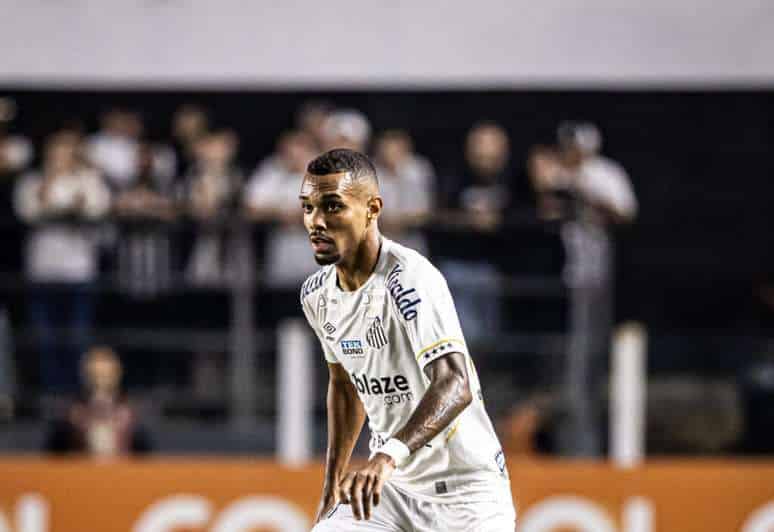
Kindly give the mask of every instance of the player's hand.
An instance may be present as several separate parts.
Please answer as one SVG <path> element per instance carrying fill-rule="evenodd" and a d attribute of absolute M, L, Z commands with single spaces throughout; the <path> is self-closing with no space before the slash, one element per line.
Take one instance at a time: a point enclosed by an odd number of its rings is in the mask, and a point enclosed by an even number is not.
<path fill-rule="evenodd" d="M 339 497 L 337 491 L 335 489 L 330 492 L 323 493 L 321 500 L 318 507 L 317 515 L 315 519 L 315 524 L 326 518 L 335 505 L 339 504 Z"/>
<path fill-rule="evenodd" d="M 363 468 L 349 472 L 339 484 L 338 493 L 341 502 L 351 504 L 354 517 L 358 520 L 370 519 L 372 507 L 379 504 L 383 485 L 391 476 L 395 468 L 394 460 L 389 456 L 378 452 Z"/>

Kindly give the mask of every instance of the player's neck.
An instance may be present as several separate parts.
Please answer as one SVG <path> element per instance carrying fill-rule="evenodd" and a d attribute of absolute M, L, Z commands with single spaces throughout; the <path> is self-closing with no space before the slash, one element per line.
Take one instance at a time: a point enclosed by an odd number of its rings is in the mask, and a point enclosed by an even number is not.
<path fill-rule="evenodd" d="M 380 233 L 376 230 L 368 232 L 364 241 L 358 249 L 351 262 L 347 263 L 340 263 L 336 265 L 338 283 L 340 288 L 345 291 L 353 291 L 358 289 L 369 279 L 375 268 L 379 257 L 382 240 Z"/>

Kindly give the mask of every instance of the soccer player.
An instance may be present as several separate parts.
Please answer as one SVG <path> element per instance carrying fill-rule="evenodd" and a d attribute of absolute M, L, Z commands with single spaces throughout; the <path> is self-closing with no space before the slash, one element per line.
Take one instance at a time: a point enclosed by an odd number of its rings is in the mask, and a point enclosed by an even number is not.
<path fill-rule="evenodd" d="M 327 397 L 328 435 L 325 480 L 314 532 L 404 531 L 431 532 L 514 532 L 515 514 L 503 452 L 484 407 L 480 384 L 461 330 L 451 294 L 441 273 L 418 253 L 380 235 L 378 219 L 383 207 L 375 169 L 367 157 L 356 151 L 335 148 L 310 161 L 299 192 L 306 226 L 317 263 L 324 266 L 303 283 L 300 296 L 302 308 L 324 351 L 330 372 Z M 369 420 L 371 457 L 365 466 L 349 470 L 349 460 L 367 415 Z"/>

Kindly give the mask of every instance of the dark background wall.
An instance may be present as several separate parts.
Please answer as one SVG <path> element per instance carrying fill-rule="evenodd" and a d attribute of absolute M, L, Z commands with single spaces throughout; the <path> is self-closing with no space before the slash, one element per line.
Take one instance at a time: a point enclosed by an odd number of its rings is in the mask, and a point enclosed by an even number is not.
<path fill-rule="evenodd" d="M 311 98 L 326 98 L 338 105 L 358 108 L 368 115 L 375 130 L 405 126 L 415 138 L 417 149 L 433 161 L 441 179 L 456 172 L 462 162 L 462 147 L 466 130 L 479 119 L 500 121 L 511 133 L 514 165 L 522 178 L 527 150 L 536 143 L 552 143 L 557 123 L 568 118 L 596 121 L 604 135 L 604 153 L 623 164 L 631 176 L 642 208 L 636 225 L 618 232 L 618 319 L 634 318 L 663 333 L 688 330 L 718 334 L 751 332 L 767 334 L 772 318 L 758 298 L 758 285 L 774 277 L 774 262 L 770 243 L 774 217 L 771 206 L 774 188 L 774 91 L 689 92 L 521 91 L 470 92 L 454 91 L 400 92 L 277 92 L 265 91 L 203 92 L 7 91 L 18 103 L 20 114 L 13 128 L 31 136 L 37 142 L 58 125 L 78 121 L 89 131 L 95 129 L 99 112 L 114 104 L 142 110 L 150 138 L 163 139 L 168 135 L 171 113 L 181 102 L 196 102 L 210 109 L 217 124 L 234 128 L 241 137 L 240 159 L 247 170 L 272 151 L 277 134 L 293 125 L 294 113 L 300 103 Z M 513 254 L 515 260 L 529 248 Z"/>

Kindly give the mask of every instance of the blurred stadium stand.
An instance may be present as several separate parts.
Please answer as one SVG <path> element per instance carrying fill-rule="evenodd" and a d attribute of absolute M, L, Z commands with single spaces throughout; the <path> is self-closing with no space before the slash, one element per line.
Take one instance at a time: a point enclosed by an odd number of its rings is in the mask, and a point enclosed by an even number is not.
<path fill-rule="evenodd" d="M 514 405 L 540 392 L 560 393 L 568 329 L 568 293 L 561 276 L 564 254 L 557 224 L 537 220 L 525 168 L 528 150 L 536 144 L 554 144 L 556 125 L 566 118 L 592 119 L 604 133 L 604 150 L 630 171 L 641 209 L 637 223 L 616 232 L 615 322 L 633 319 L 644 323 L 650 332 L 649 371 L 652 377 L 688 374 L 704 378 L 722 378 L 748 402 L 766 393 L 768 381 L 748 376 L 771 356 L 770 329 L 774 311 L 762 295 L 771 282 L 772 260 L 768 238 L 774 137 L 770 125 L 774 109 L 769 93 L 740 90 L 708 93 L 696 91 L 457 91 L 261 92 L 49 91 L 15 90 L 4 93 L 16 102 L 18 113 L 10 132 L 24 134 L 39 147 L 49 133 L 67 124 L 93 133 L 102 110 L 116 106 L 141 111 L 148 141 L 169 141 L 172 115 L 180 105 L 192 101 L 210 111 L 215 128 L 228 126 L 239 137 L 238 165 L 249 170 L 272 151 L 279 133 L 292 127 L 296 110 L 307 100 L 322 100 L 364 111 L 376 132 L 399 127 L 410 131 L 418 152 L 426 155 L 438 171 L 439 200 L 462 167 L 465 133 L 474 123 L 491 118 L 503 125 L 509 134 L 517 204 L 493 238 L 501 242 L 485 259 L 498 265 L 504 276 L 503 289 L 491 294 L 506 315 L 502 332 L 480 340 L 475 350 L 493 416 L 501 417 Z M 115 347 L 125 361 L 127 391 L 140 402 L 161 450 L 181 452 L 269 452 L 274 449 L 276 308 L 292 308 L 296 295 L 269 292 L 258 273 L 252 281 L 217 287 L 193 286 L 184 280 L 183 269 L 195 235 L 189 221 L 163 225 L 172 243 L 173 279 L 168 291 L 149 299 L 132 297 L 116 280 L 116 247 L 102 249 L 94 340 Z M 0 384 L 17 398 L 14 414 L 7 419 L 1 444 L 5 449 L 28 450 L 39 446 L 40 425 L 49 413 L 39 399 L 34 333 L 24 324 L 26 286 L 21 278 L 24 229 L 6 202 L 0 226 L 5 249 L 0 258 L 0 289 L 11 327 L 17 385 Z M 228 424 L 238 399 L 233 396 L 233 379 L 248 378 L 232 366 L 237 351 L 251 352 L 241 363 L 250 365 L 254 423 L 248 430 Z M 431 221 L 423 226 L 432 258 L 454 257 L 455 249 L 478 237 L 474 231 Z M 239 222 L 255 260 L 255 271 L 260 272 L 268 225 Z M 715 452 L 751 449 L 740 435 Z M 10 178 L 2 182 L 4 201 L 12 199 Z M 654 437 L 651 452 L 673 450 Z M 605 408 L 604 391 L 592 398 L 601 413 Z M 323 423 L 323 394 L 317 394 L 318 422 Z M 320 357 L 318 385 L 325 381 Z"/>
<path fill-rule="evenodd" d="M 244 2 L 71 0 L 67 2 L 0 2 L 0 273 L 0 532 L 107 532 L 180 530 L 304 532 L 311 528 L 323 487 L 328 373 L 318 343 L 299 311 L 298 288 L 313 262 L 297 199 L 299 175 L 312 156 L 335 145 L 367 151 L 378 168 L 386 207 L 378 226 L 388 236 L 425 252 L 448 281 L 507 462 L 519 532 L 772 532 L 774 523 L 774 257 L 771 244 L 774 183 L 774 8 L 761 0 L 620 2 L 602 0 L 434 2 Z M 354 464 L 366 456 L 367 434 L 360 435 Z"/>

